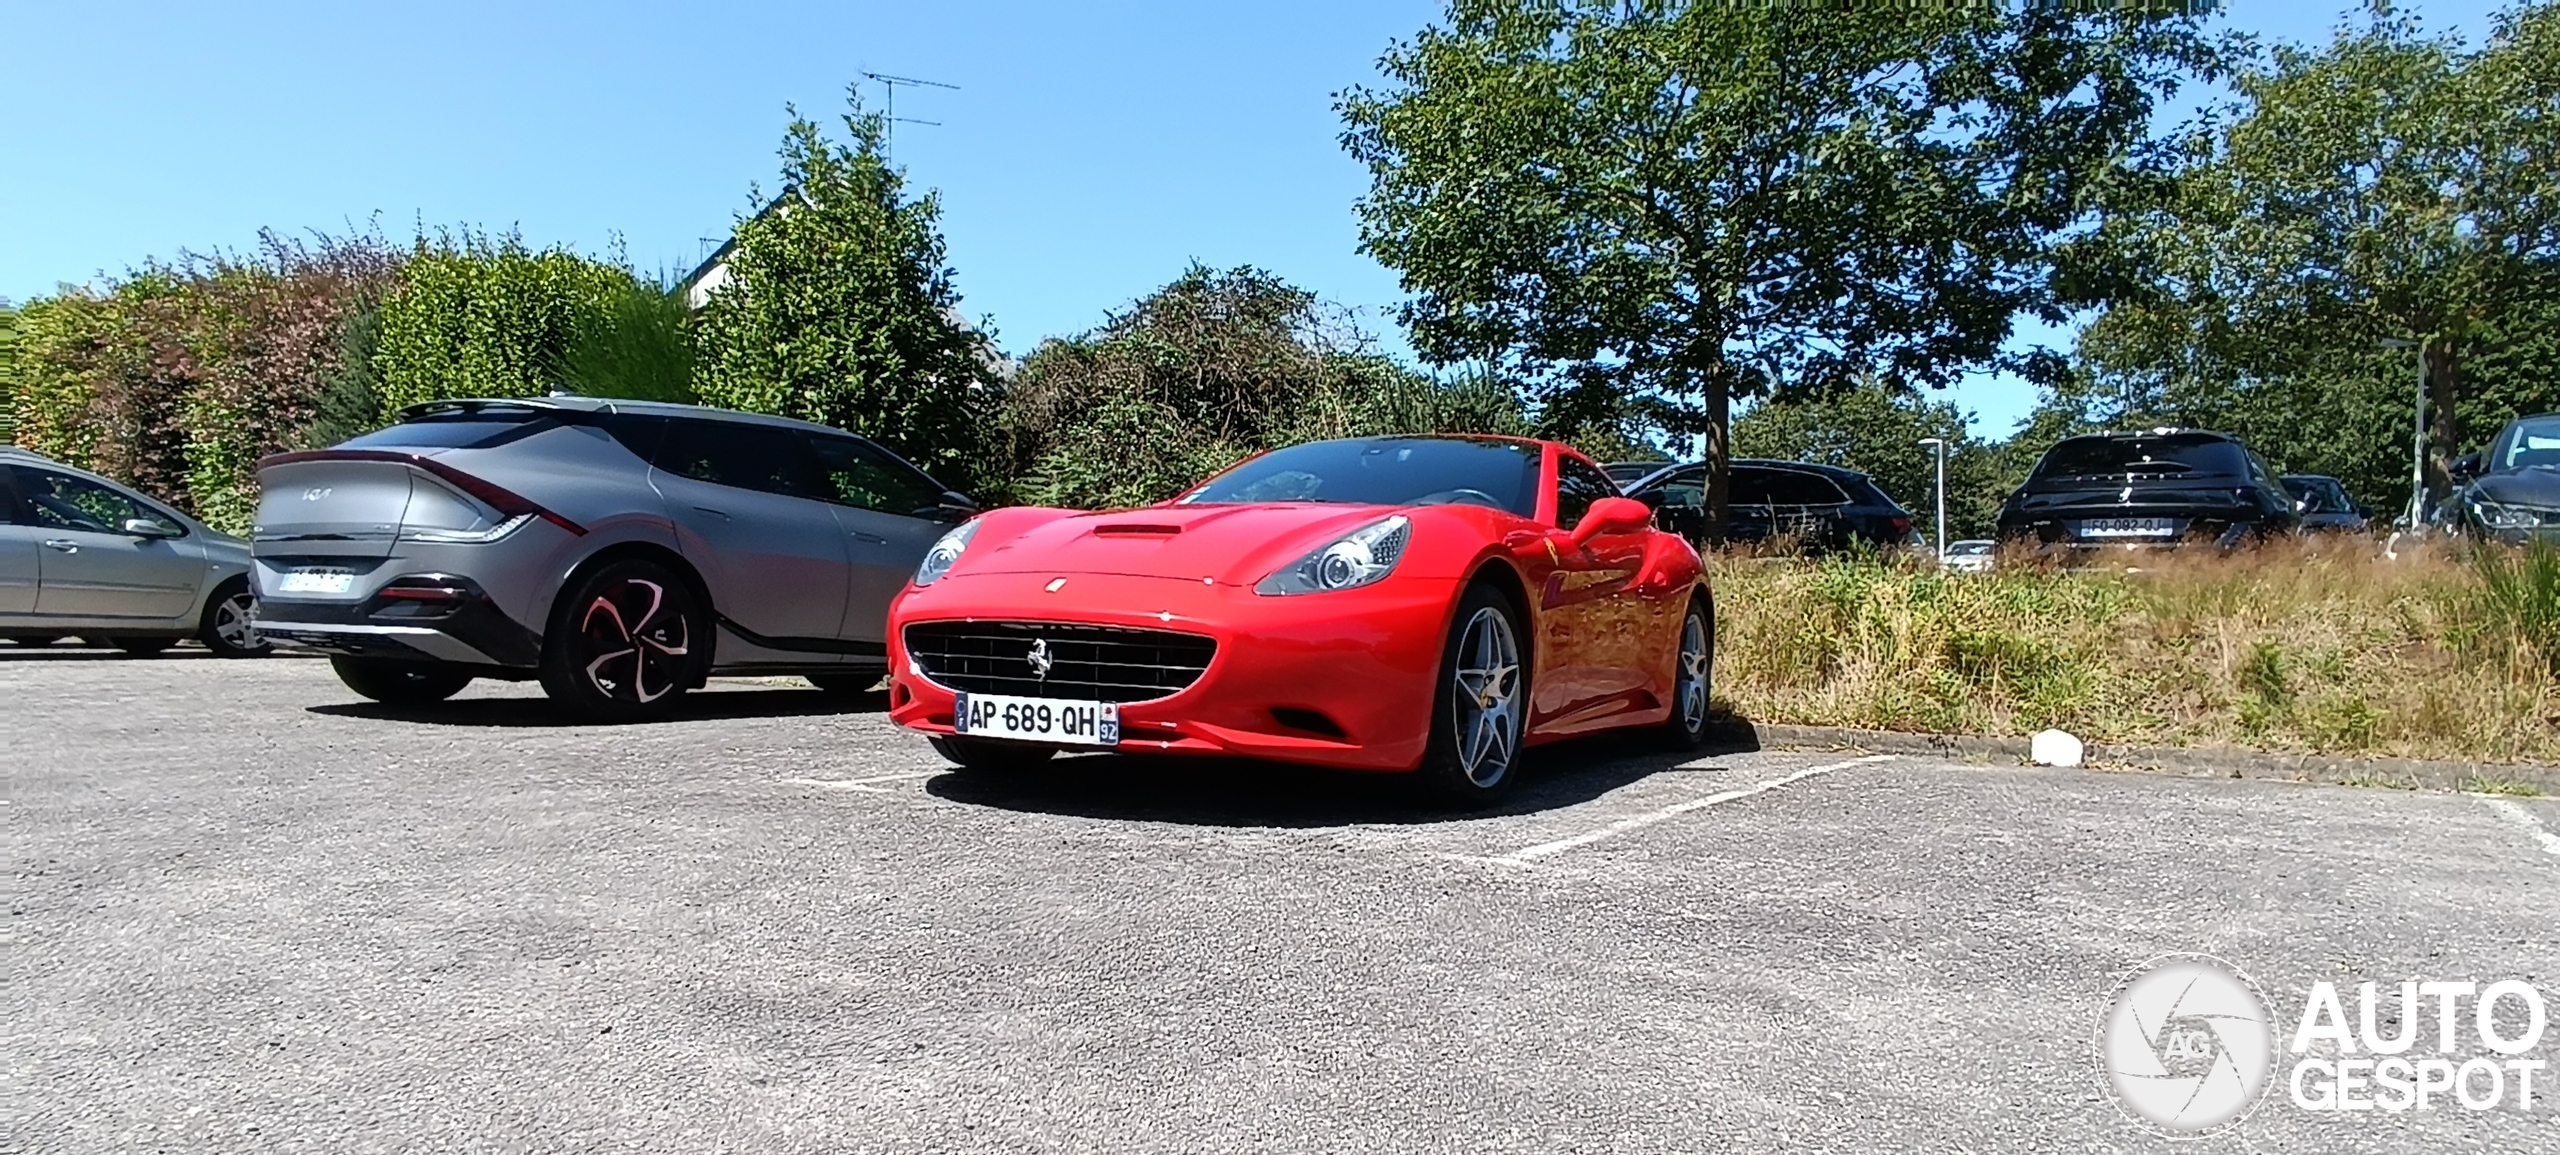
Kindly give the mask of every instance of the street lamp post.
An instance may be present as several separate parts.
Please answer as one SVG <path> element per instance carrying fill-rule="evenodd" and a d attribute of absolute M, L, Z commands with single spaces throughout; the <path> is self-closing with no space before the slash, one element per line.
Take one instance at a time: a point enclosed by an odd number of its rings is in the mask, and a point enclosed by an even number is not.
<path fill-rule="evenodd" d="M 2376 344 L 2385 349 L 2418 349 L 2414 413 L 2412 490 L 2406 515 L 2407 526 L 2413 534 L 2421 527 L 2424 509 L 2424 481 L 2427 373 L 2424 352 L 2417 341 L 2394 337 L 2381 337 Z"/>
<path fill-rule="evenodd" d="M 1919 440 L 1918 444 L 1934 447 L 1936 471 L 1935 498 L 1935 523 L 1933 529 L 1936 557 L 1939 565 L 1943 567 L 1947 554 L 1945 497 L 1945 469 L 1947 444 L 1944 438 L 1932 437 Z"/>

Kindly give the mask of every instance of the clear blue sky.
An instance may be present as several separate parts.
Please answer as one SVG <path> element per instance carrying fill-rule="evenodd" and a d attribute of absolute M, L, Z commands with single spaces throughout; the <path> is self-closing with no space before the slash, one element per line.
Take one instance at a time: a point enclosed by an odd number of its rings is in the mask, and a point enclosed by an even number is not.
<path fill-rule="evenodd" d="M 941 123 L 897 126 L 894 156 L 916 184 L 941 190 L 951 255 L 968 314 L 990 319 L 1006 349 L 1025 353 L 1042 337 L 1083 331 L 1196 260 L 1218 267 L 1255 263 L 1355 309 L 1400 351 L 1388 313 L 1399 296 L 1394 276 L 1358 253 L 1351 207 L 1366 178 L 1339 148 L 1332 94 L 1372 78 L 1379 53 L 1437 17 L 1439 5 L 1419 0 L 1302 0 L 1289 4 L 981 2 L 726 5 L 625 2 L 379 4 L 19 3 L 0 23 L 0 70 L 15 98 L 0 125 L 0 296 L 23 299 L 188 250 L 248 247 L 261 227 L 339 232 L 374 221 L 396 242 L 423 224 L 518 228 L 528 240 L 606 253 L 617 236 L 640 269 L 689 269 L 748 203 L 750 183 L 772 187 L 786 102 L 831 119 L 862 71 L 940 80 L 959 90 L 898 89 L 896 113 Z M 2323 39 L 2343 4 L 2243 4 L 2229 18 L 2273 37 Z M 2022 383 L 1984 379 L 1955 392 L 1987 435 L 2002 435 L 2035 399 Z M 2483 32 L 2486 0 L 2420 4 L 2430 23 Z"/>

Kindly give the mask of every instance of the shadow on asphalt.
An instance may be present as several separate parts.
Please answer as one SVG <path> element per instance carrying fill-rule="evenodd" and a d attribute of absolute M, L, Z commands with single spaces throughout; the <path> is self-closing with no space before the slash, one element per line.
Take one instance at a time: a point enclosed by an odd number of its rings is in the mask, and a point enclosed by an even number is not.
<path fill-rule="evenodd" d="M 305 710 L 313 714 L 436 725 L 483 728 L 563 728 L 591 725 L 558 708 L 546 698 L 534 695 L 496 698 L 467 698 L 427 704 L 397 706 L 367 701 L 310 706 Z M 886 693 L 840 694 L 801 688 L 760 688 L 688 693 L 680 697 L 670 716 L 652 724 L 708 720 L 884 713 L 888 707 Z"/>
<path fill-rule="evenodd" d="M 1411 775 L 1354 773 L 1242 759 L 1095 754 L 1057 759 L 1039 771 L 1015 775 L 943 774 L 924 783 L 926 791 L 945 800 L 997 809 L 1097 819 L 1151 821 L 1214 827 L 1304 828 L 1364 824 L 1420 824 L 1493 818 L 1571 807 L 1660 773 L 1721 775 L 1724 766 L 1686 764 L 1760 749 L 1750 725 L 1736 722 L 1715 725 L 1698 751 L 1669 753 L 1632 737 L 1603 736 L 1566 741 L 1530 750 L 1519 788 L 1501 805 L 1480 810 L 1457 809 L 1430 796 Z"/>

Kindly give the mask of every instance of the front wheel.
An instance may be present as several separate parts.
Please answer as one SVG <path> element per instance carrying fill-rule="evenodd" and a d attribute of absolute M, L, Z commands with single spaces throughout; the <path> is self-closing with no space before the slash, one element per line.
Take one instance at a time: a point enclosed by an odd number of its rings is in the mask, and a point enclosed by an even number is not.
<path fill-rule="evenodd" d="M 1675 751 L 1695 750 L 1704 740 L 1712 695 L 1713 625 L 1711 611 L 1701 599 L 1692 597 L 1685 613 L 1678 639 L 1670 715 L 1658 732 L 1664 746 Z"/>
<path fill-rule="evenodd" d="M 473 676 L 429 663 L 333 656 L 330 661 L 334 674 L 351 690 L 363 697 L 388 705 L 420 705 L 444 700 L 459 692 L 473 680 Z"/>
<path fill-rule="evenodd" d="M 1516 610 L 1496 589 L 1481 585 L 1470 588 L 1460 601 L 1440 667 L 1429 738 L 1421 769 L 1425 782 L 1442 798 L 1463 807 L 1494 805 L 1513 789 L 1529 711 L 1530 671 L 1523 659 L 1522 632 Z"/>
<path fill-rule="evenodd" d="M 545 639 L 539 679 L 549 697 L 578 716 L 597 722 L 637 722 L 666 718 L 687 686 L 699 683 L 696 666 L 707 654 L 708 629 L 689 585 L 655 563 L 634 560 L 609 564 L 576 582 L 557 606 Z"/>
<path fill-rule="evenodd" d="M 1048 747 L 965 737 L 934 735 L 928 740 L 936 752 L 965 772 L 982 775 L 1007 775 L 1024 773 L 1046 765 L 1056 752 Z"/>
<path fill-rule="evenodd" d="M 245 578 L 235 578 L 216 589 L 208 600 L 197 637 L 215 656 L 226 658 L 249 658 L 266 656 L 272 649 L 271 643 L 257 634 L 252 626 L 253 599 Z"/>

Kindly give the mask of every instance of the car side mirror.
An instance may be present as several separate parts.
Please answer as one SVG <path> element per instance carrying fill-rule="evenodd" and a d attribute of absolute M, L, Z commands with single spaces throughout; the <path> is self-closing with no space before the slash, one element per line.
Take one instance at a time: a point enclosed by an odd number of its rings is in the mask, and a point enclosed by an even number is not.
<path fill-rule="evenodd" d="M 2375 512 L 2372 506 L 2359 504 L 2356 508 L 2356 513 L 2359 518 L 2370 520 L 2375 516 Z"/>
<path fill-rule="evenodd" d="M 2458 457 L 2448 465 L 2448 472 L 2452 479 L 2466 482 L 2472 479 L 2479 473 L 2481 466 L 2481 455 L 2475 452 Z"/>
<path fill-rule="evenodd" d="M 955 523 L 966 520 L 980 511 L 977 505 L 966 496 L 955 492 L 945 492 L 935 511 L 935 519 Z"/>
<path fill-rule="evenodd" d="M 158 520 L 142 518 L 131 518 L 122 522 L 122 530 L 125 534 L 139 538 L 156 539 L 165 539 L 177 537 L 181 534 L 176 528 Z"/>
<path fill-rule="evenodd" d="M 1605 497 L 1593 502 L 1571 532 L 1569 541 L 1578 548 L 1600 534 L 1628 532 L 1644 528 L 1651 524 L 1653 511 L 1643 503 L 1627 497 Z"/>

